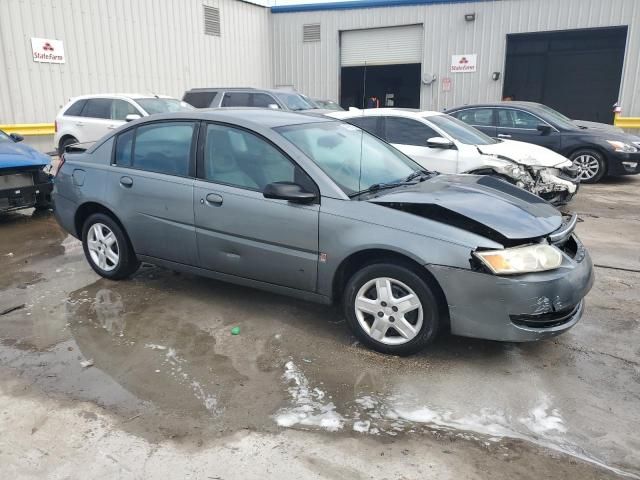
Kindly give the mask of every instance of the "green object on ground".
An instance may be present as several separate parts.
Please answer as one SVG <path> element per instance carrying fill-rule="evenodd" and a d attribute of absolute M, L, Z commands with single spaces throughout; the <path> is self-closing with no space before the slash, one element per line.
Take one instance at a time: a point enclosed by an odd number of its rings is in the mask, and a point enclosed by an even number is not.
<path fill-rule="evenodd" d="M 231 334 L 234 335 L 239 335 L 240 333 L 240 327 L 238 326 L 231 328 Z"/>

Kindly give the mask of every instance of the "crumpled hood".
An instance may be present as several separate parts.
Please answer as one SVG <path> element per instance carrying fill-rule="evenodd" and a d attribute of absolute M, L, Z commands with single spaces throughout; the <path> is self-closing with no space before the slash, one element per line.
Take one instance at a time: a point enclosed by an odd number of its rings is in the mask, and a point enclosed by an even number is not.
<path fill-rule="evenodd" d="M 540 198 L 508 183 L 488 176 L 463 175 L 439 175 L 419 183 L 381 192 L 367 200 L 374 203 L 435 220 L 474 232 L 502 243 L 510 243 L 511 241 L 543 237 L 558 229 L 563 224 L 560 212 Z"/>
<path fill-rule="evenodd" d="M 0 169 L 10 169 L 26 167 L 43 167 L 49 164 L 51 158 L 26 145 L 22 145 L 7 141 L 0 141 Z"/>
<path fill-rule="evenodd" d="M 497 155 L 507 158 L 515 162 L 525 165 L 547 167 L 554 167 L 569 160 L 567 158 L 545 147 L 523 142 L 510 140 L 505 140 L 491 145 L 478 145 L 478 149 L 484 154 Z"/>

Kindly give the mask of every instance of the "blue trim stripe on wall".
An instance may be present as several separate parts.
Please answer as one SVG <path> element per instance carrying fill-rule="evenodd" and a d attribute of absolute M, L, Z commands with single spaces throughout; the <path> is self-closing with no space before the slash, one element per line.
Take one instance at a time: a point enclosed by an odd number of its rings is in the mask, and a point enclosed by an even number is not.
<path fill-rule="evenodd" d="M 330 10 L 356 9 L 365 8 L 394 7 L 395 6 L 420 5 L 445 4 L 464 3 L 473 3 L 491 1 L 497 0 L 350 0 L 352 1 L 321 3 L 274 6 L 270 8 L 272 13 L 285 13 Z"/>

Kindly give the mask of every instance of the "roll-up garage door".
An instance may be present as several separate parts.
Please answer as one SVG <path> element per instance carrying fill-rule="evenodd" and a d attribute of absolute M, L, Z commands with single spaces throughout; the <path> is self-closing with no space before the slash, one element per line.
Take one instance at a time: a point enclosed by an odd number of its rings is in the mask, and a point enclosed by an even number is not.
<path fill-rule="evenodd" d="M 341 35 L 341 67 L 372 65 L 405 64 L 422 63 L 423 29 L 422 25 L 405 26 L 343 31 Z"/>

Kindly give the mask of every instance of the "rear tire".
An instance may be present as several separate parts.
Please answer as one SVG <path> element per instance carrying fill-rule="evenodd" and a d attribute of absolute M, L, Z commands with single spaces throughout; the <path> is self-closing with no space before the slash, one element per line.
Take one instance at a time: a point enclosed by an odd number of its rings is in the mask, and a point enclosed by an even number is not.
<path fill-rule="evenodd" d="M 430 287 L 408 266 L 386 263 L 379 263 L 364 267 L 353 275 L 347 283 L 343 297 L 343 306 L 347 324 L 359 340 L 370 348 L 382 353 L 402 356 L 412 354 L 422 349 L 434 339 L 438 332 L 440 314 L 437 299 Z"/>
<path fill-rule="evenodd" d="M 579 178 L 581 183 L 596 183 L 599 181 L 606 175 L 607 169 L 606 161 L 601 153 L 595 150 L 589 149 L 581 149 L 573 153 L 569 157 L 572 161 L 574 166 L 579 170 Z"/>
<path fill-rule="evenodd" d="M 96 213 L 89 216 L 85 222 L 82 231 L 82 239 L 84 252 L 87 260 L 94 271 L 103 277 L 113 280 L 125 279 L 137 271 L 140 265 L 127 236 L 123 230 L 113 218 L 103 213 Z"/>

